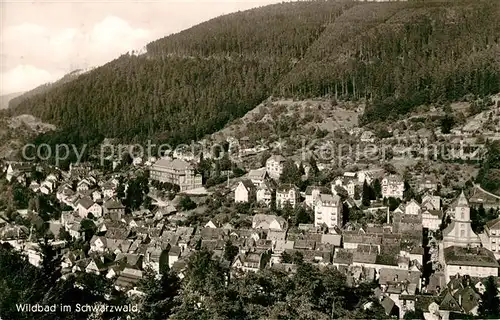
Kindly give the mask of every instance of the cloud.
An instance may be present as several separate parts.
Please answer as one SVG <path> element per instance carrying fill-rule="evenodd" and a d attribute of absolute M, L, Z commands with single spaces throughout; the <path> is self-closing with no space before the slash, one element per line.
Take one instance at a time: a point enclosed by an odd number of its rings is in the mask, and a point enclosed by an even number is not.
<path fill-rule="evenodd" d="M 148 30 L 140 28 L 135 28 L 131 26 L 126 21 L 115 16 L 108 16 L 105 19 L 94 25 L 90 32 L 84 35 L 85 39 L 81 44 L 83 49 L 79 52 L 84 52 L 84 57 L 91 65 L 102 64 L 115 58 L 121 54 L 125 53 L 131 50 L 138 49 L 155 39 L 154 35 Z"/>
<path fill-rule="evenodd" d="M 54 30 L 35 24 L 25 23 L 5 28 L 3 32 L 0 45 L 2 57 L 2 83 L 0 90 L 2 94 L 24 90 L 42 84 L 47 81 L 53 81 L 56 76 L 60 76 L 76 69 L 101 65 L 113 59 L 122 54 L 134 49 L 139 49 L 149 42 L 155 39 L 155 35 L 150 31 L 142 28 L 135 28 L 121 18 L 114 16 L 108 16 L 89 28 L 65 28 Z"/>
<path fill-rule="evenodd" d="M 37 86 L 45 83 L 52 82 L 62 77 L 64 74 L 50 72 L 46 70 L 40 69 L 34 66 L 30 65 L 20 65 L 16 67 L 1 74 L 2 84 L 2 94 L 26 91 L 31 89 Z"/>
<path fill-rule="evenodd" d="M 95 25 L 91 33 L 90 38 L 93 45 L 106 47 L 104 46 L 109 43 L 116 45 L 126 46 L 130 44 L 136 44 L 137 41 L 144 41 L 150 36 L 150 32 L 147 30 L 139 28 L 135 29 L 129 25 L 126 21 L 114 16 L 109 16 Z"/>

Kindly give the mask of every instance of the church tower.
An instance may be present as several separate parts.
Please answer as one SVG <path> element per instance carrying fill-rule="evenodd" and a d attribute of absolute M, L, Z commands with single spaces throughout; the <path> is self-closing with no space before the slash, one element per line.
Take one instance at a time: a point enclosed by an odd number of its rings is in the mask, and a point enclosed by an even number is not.
<path fill-rule="evenodd" d="M 481 244 L 480 238 L 475 234 L 471 227 L 470 210 L 470 206 L 468 201 L 462 191 L 459 197 L 452 203 L 450 210 L 452 215 L 452 221 L 443 232 L 443 239 L 444 249 L 451 246 L 472 247 L 479 247 Z"/>

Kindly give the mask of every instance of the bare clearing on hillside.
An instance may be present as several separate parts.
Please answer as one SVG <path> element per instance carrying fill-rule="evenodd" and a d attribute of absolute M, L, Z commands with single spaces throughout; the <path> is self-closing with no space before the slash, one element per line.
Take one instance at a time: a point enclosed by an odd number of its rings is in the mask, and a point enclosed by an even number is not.
<path fill-rule="evenodd" d="M 31 115 L 21 115 L 11 118 L 4 118 L 0 119 L 0 158 L 10 159 L 14 159 L 28 139 L 32 138 L 39 134 L 54 130 L 57 128 L 55 126 L 41 121 L 37 118 Z"/>
<path fill-rule="evenodd" d="M 269 141 L 274 141 L 280 138 L 287 138 L 291 136 L 307 136 L 319 131 L 324 131 L 324 134 L 332 133 L 340 129 L 349 130 L 358 126 L 358 116 L 363 113 L 364 106 L 352 103 L 336 103 L 329 100 L 321 99 L 316 100 L 305 100 L 301 101 L 287 100 L 268 100 L 262 103 L 252 110 L 247 113 L 244 117 L 234 121 L 221 131 L 213 135 L 216 140 L 224 140 L 228 137 L 233 137 L 237 139 L 243 138 L 250 141 L 258 141 L 262 139 Z"/>

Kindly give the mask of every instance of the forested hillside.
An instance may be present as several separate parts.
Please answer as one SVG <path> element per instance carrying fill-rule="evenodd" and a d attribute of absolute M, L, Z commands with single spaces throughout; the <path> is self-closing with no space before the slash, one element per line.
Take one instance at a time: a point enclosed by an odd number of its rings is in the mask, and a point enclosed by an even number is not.
<path fill-rule="evenodd" d="M 220 129 L 231 120 L 241 116 L 271 95 L 289 98 L 306 98 L 329 95 L 345 99 L 368 98 L 371 102 L 364 116 L 364 121 L 383 119 L 392 114 L 401 114 L 421 103 L 459 99 L 466 94 L 482 95 L 500 91 L 500 1 L 465 1 L 372 3 L 323 1 L 279 4 L 237 13 L 214 19 L 174 35 L 149 43 L 146 54 L 139 56 L 125 55 L 72 81 L 19 102 L 13 113 L 31 113 L 63 129 L 62 138 L 83 141 L 99 139 L 105 136 L 140 141 L 148 138 L 175 143 L 199 138 Z M 59 138 L 51 135 L 51 142 Z"/>

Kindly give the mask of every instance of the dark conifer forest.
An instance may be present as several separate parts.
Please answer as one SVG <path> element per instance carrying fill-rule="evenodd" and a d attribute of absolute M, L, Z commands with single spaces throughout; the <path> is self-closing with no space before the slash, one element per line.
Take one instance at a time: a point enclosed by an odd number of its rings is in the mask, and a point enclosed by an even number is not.
<path fill-rule="evenodd" d="M 66 142 L 88 142 L 110 137 L 131 141 L 150 139 L 163 142 L 178 143 L 200 138 L 221 129 L 229 122 L 240 117 L 270 96 L 300 99 L 327 96 L 348 100 L 367 99 L 369 103 L 362 120 L 366 123 L 406 113 L 416 106 L 424 103 L 453 101 L 469 94 L 480 96 L 500 92 L 500 1 L 469 0 L 465 1 L 418 1 L 377 3 L 326 1 L 299 2 L 278 4 L 223 16 L 148 44 L 146 54 L 138 56 L 126 54 L 73 80 L 18 97 L 9 104 L 13 114 L 30 113 L 58 126 L 60 131 L 45 138 L 53 141 L 63 137 Z"/>

